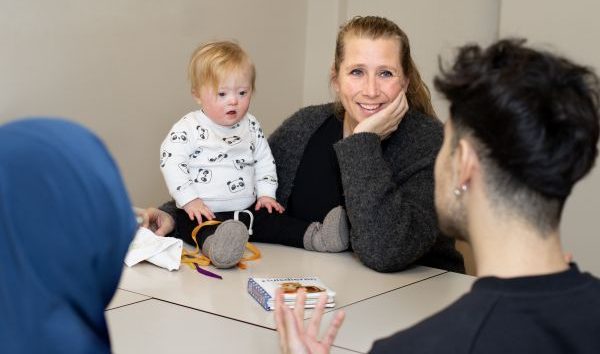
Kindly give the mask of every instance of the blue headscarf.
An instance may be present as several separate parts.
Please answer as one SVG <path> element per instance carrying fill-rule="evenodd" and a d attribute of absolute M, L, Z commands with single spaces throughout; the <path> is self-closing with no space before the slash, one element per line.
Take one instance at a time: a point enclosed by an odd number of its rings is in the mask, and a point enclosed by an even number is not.
<path fill-rule="evenodd" d="M 113 296 L 119 280 L 126 251 L 136 229 L 136 224 L 129 199 L 116 165 L 103 144 L 93 133 L 76 124 L 57 119 L 28 119 L 0 126 L 0 353 L 108 353 L 111 347 L 103 311 Z"/>

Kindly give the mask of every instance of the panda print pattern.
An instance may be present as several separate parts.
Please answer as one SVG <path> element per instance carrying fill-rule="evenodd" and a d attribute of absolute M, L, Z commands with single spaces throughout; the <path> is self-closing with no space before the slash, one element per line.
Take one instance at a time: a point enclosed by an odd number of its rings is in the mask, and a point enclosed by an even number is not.
<path fill-rule="evenodd" d="M 258 127 L 258 125 L 256 121 L 250 121 L 249 128 L 250 131 L 256 134 L 257 138 L 261 139 L 264 138 L 264 134 L 262 128 Z"/>
<path fill-rule="evenodd" d="M 222 211 L 244 209 L 256 201 L 257 195 L 275 197 L 277 177 L 272 155 L 259 122 L 251 115 L 231 126 L 218 126 L 200 111 L 195 111 L 185 116 L 172 127 L 162 143 L 160 156 L 161 170 L 171 194 L 179 207 L 183 206 L 194 197 L 202 199 L 209 208 Z"/>
<path fill-rule="evenodd" d="M 185 174 L 189 174 L 190 173 L 188 168 L 188 164 L 186 163 L 179 163 L 178 166 L 181 171 Z"/>
<path fill-rule="evenodd" d="M 175 143 L 186 144 L 188 141 L 187 131 L 176 131 L 170 133 L 170 138 L 171 142 Z"/>
<path fill-rule="evenodd" d="M 230 181 L 227 182 L 227 185 L 231 193 L 236 193 L 245 190 L 245 183 L 243 178 L 239 177 L 238 179 Z"/>
<path fill-rule="evenodd" d="M 274 176 L 268 175 L 267 175 L 263 177 L 259 180 L 270 184 L 274 184 L 276 185 L 278 181 L 277 180 Z"/>
<path fill-rule="evenodd" d="M 236 145 L 240 143 L 242 141 L 241 137 L 237 136 L 230 136 L 232 137 L 228 137 L 222 138 L 223 141 L 230 146 Z"/>
<path fill-rule="evenodd" d="M 179 191 L 183 190 L 189 186 L 192 185 L 193 181 L 189 180 L 187 181 L 183 184 L 179 186 L 176 187 L 176 190 Z"/>
<path fill-rule="evenodd" d="M 194 180 L 195 183 L 205 183 L 205 184 L 210 182 L 212 178 L 212 171 L 207 169 L 204 169 L 200 168 L 195 179 Z"/>
<path fill-rule="evenodd" d="M 196 128 L 198 135 L 198 139 L 201 140 L 207 140 L 209 137 L 209 133 L 208 129 L 205 128 L 200 125 L 197 125 Z"/>
<path fill-rule="evenodd" d="M 233 164 L 236 169 L 239 170 L 243 170 L 245 167 L 254 165 L 257 162 L 254 160 L 250 161 L 246 161 L 246 159 L 242 159 L 244 158 L 240 159 L 237 159 L 233 160 Z"/>
<path fill-rule="evenodd" d="M 167 162 L 167 161 L 172 155 L 171 153 L 163 149 L 161 152 L 160 165 L 161 168 L 164 168 Z"/>
<path fill-rule="evenodd" d="M 202 148 L 198 147 L 188 156 L 190 160 L 191 159 L 196 159 L 202 152 L 203 151 Z"/>
<path fill-rule="evenodd" d="M 222 161 L 224 159 L 228 157 L 228 154 L 223 152 L 220 152 L 219 154 L 213 157 L 208 159 L 209 162 L 213 162 L 213 163 Z"/>

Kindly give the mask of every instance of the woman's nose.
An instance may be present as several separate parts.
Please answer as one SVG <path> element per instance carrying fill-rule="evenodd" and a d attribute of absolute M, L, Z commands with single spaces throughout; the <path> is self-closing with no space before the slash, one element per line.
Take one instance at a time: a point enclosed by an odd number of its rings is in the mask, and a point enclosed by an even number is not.
<path fill-rule="evenodd" d="M 370 97 L 374 97 L 379 95 L 379 84 L 377 80 L 377 77 L 373 75 L 367 75 L 364 90 L 365 95 Z"/>

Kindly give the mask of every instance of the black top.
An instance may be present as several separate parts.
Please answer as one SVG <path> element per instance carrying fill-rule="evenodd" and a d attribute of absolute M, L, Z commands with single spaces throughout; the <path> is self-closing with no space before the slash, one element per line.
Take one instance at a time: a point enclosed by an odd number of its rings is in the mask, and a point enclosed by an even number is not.
<path fill-rule="evenodd" d="M 342 180 L 338 160 L 332 145 L 343 138 L 343 123 L 332 114 L 316 131 L 309 140 L 299 165 L 290 196 L 287 209 L 288 214 L 297 218 L 308 221 L 322 221 L 327 213 L 336 206 L 344 204 Z"/>
<path fill-rule="evenodd" d="M 504 279 L 493 277 L 481 278 L 475 282 L 470 292 L 443 311 L 405 331 L 375 342 L 371 353 L 532 353 L 536 354 L 569 353 L 600 353 L 600 280 L 587 273 L 581 273 L 574 263 L 567 271 L 548 275 Z"/>

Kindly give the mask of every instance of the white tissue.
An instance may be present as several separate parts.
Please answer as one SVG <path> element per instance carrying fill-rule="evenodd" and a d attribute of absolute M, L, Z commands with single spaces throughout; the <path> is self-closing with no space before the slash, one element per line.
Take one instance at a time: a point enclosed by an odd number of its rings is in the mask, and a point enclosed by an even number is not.
<path fill-rule="evenodd" d="M 140 227 L 137 232 L 130 246 L 124 262 L 129 267 L 145 260 L 156 265 L 167 269 L 170 271 L 179 269 L 181 261 L 181 257 L 183 244 L 182 240 L 171 237 L 162 237 L 155 234 L 150 230 L 146 228 Z"/>

